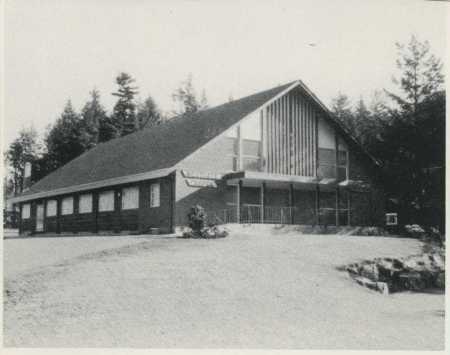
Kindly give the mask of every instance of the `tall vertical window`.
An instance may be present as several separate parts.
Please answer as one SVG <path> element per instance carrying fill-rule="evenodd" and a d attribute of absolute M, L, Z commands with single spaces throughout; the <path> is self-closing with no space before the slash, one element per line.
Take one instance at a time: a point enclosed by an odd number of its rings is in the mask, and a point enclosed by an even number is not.
<path fill-rule="evenodd" d="M 53 199 L 54 200 L 47 200 L 46 205 L 46 216 L 49 217 L 56 216 L 57 212 L 57 201 Z"/>
<path fill-rule="evenodd" d="M 139 206 L 139 191 L 138 187 L 128 187 L 122 189 L 122 208 L 123 210 L 132 209 L 137 209 Z"/>
<path fill-rule="evenodd" d="M 323 148 L 319 148 L 319 166 L 318 173 L 319 177 L 324 178 L 335 178 L 339 181 L 347 180 L 348 174 L 348 151 L 342 150 L 338 151 L 337 163 L 336 160 L 336 150 L 332 149 Z M 337 175 L 336 177 L 336 166 L 337 168 Z"/>
<path fill-rule="evenodd" d="M 69 196 L 71 197 L 66 197 L 62 199 L 61 214 L 63 215 L 68 215 L 73 214 L 73 208 L 74 202 L 73 197 Z"/>
<path fill-rule="evenodd" d="M 343 150 L 339 150 L 338 153 L 338 180 L 340 181 L 347 180 L 348 178 L 348 151 Z"/>
<path fill-rule="evenodd" d="M 261 153 L 262 145 L 261 143 L 262 137 L 261 120 L 258 111 L 250 117 L 245 120 L 241 123 L 242 153 L 242 159 L 243 169 L 253 171 L 259 171 L 261 167 Z"/>
<path fill-rule="evenodd" d="M 30 218 L 30 204 L 23 204 L 22 207 L 21 217 L 22 219 L 26 219 Z"/>
<path fill-rule="evenodd" d="M 233 171 L 237 171 L 238 169 L 238 152 L 239 146 L 238 148 L 239 143 L 238 138 L 239 134 L 238 133 L 239 128 L 238 126 L 234 126 L 225 133 L 225 134 L 227 138 L 227 142 L 229 145 L 228 151 L 230 152 L 229 157 L 231 161 L 231 170 Z"/>
<path fill-rule="evenodd" d="M 80 214 L 85 213 L 91 213 L 93 208 L 93 202 L 92 204 L 93 199 L 92 198 L 92 194 L 84 194 L 79 196 L 79 212 Z"/>
<path fill-rule="evenodd" d="M 336 149 L 320 148 L 318 150 L 318 158 L 319 162 L 318 169 L 318 174 L 320 178 L 336 178 Z"/>
<path fill-rule="evenodd" d="M 114 191 L 105 191 L 100 193 L 99 194 L 99 206 L 98 208 L 99 212 L 114 211 Z"/>
<path fill-rule="evenodd" d="M 159 183 L 155 183 L 150 185 L 150 207 L 159 207 L 160 205 L 160 185 Z"/>

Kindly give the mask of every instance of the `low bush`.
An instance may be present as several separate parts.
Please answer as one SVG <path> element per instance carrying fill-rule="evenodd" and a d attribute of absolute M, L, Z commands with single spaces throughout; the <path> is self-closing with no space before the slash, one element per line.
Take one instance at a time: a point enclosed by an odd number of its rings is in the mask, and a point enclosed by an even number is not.
<path fill-rule="evenodd" d="M 196 238 L 211 239 L 224 238 L 229 234 L 226 228 L 212 224 L 206 226 L 207 216 L 206 212 L 204 210 L 200 205 L 196 205 L 191 208 L 188 214 L 189 227 L 184 230 L 182 234 L 182 238 Z"/>
<path fill-rule="evenodd" d="M 412 224 L 410 225 L 405 225 L 404 227 L 404 231 L 406 235 L 406 236 L 419 239 L 425 236 L 425 231 L 420 225 L 416 224 Z"/>
<path fill-rule="evenodd" d="M 384 236 L 389 234 L 387 231 L 380 227 L 372 226 L 368 227 L 362 227 L 357 233 L 358 235 L 367 236 Z"/>

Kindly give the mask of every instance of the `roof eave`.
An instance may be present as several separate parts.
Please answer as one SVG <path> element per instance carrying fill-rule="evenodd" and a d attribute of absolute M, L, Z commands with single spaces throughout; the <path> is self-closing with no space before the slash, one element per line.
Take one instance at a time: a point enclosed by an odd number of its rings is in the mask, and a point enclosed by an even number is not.
<path fill-rule="evenodd" d="M 13 203 L 18 203 L 43 198 L 84 191 L 96 189 L 116 185 L 136 182 L 144 180 L 153 179 L 167 176 L 174 171 L 174 168 L 170 168 L 160 169 L 138 174 L 129 175 L 83 184 L 70 186 L 52 190 L 38 192 L 26 195 L 21 195 L 8 199 L 8 202 Z"/>

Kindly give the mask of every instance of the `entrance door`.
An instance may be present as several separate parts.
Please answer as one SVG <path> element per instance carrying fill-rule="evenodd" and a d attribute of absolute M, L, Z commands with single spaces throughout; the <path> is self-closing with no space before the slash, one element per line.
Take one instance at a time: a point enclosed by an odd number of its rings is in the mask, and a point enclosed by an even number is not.
<path fill-rule="evenodd" d="M 42 204 L 38 204 L 36 208 L 36 232 L 43 232 L 44 228 L 44 205 Z"/>

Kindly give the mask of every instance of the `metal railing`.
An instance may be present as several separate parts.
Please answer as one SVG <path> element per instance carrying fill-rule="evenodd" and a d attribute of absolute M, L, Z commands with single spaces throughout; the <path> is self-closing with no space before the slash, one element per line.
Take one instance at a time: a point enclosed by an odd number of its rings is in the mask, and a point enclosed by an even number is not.
<path fill-rule="evenodd" d="M 240 209 L 239 223 L 246 224 L 255 224 L 259 223 L 276 224 L 297 224 L 316 225 L 318 221 L 318 225 L 336 225 L 336 210 L 332 208 L 319 208 L 319 216 L 318 220 L 314 209 L 284 206 L 264 206 L 253 204 L 243 204 Z M 217 224 L 238 223 L 237 206 L 229 206 L 228 208 L 221 210 L 207 213 L 208 219 L 208 223 Z M 339 225 L 348 225 L 348 209 L 339 209 Z"/>

